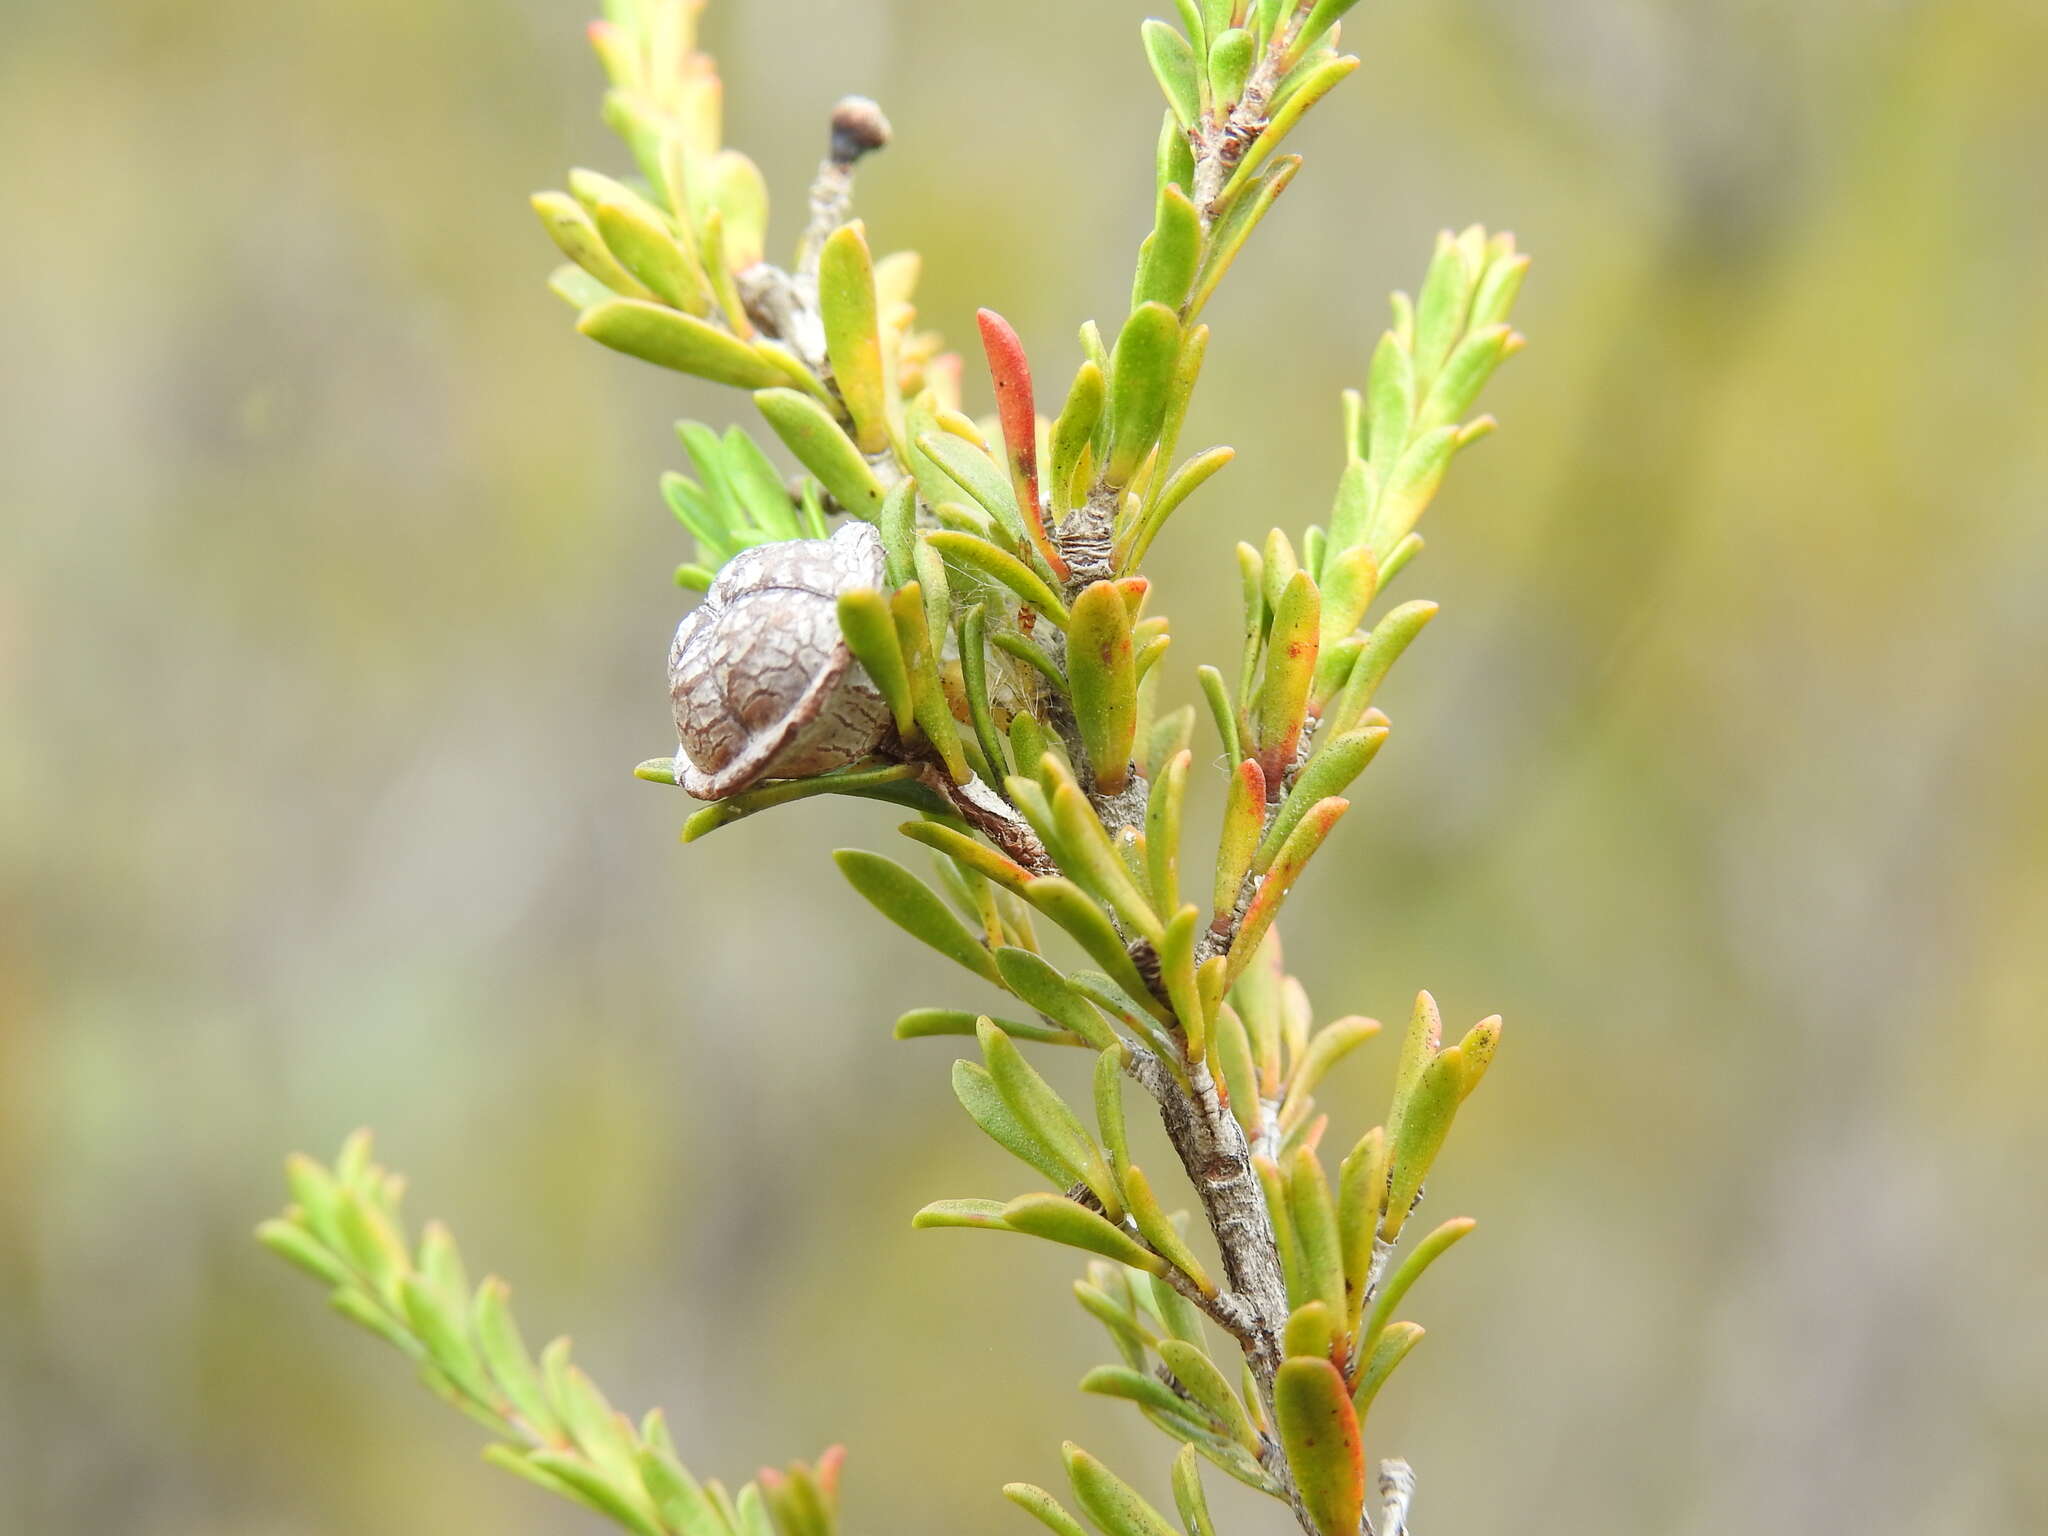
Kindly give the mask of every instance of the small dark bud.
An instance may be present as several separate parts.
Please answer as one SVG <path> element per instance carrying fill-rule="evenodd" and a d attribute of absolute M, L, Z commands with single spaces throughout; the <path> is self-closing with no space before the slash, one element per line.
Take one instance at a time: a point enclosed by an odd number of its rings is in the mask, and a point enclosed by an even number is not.
<path fill-rule="evenodd" d="M 865 155 L 886 146 L 890 140 L 891 128 L 879 105 L 871 99 L 859 96 L 850 96 L 840 100 L 831 117 L 830 156 L 833 162 L 843 166 L 852 164 Z"/>

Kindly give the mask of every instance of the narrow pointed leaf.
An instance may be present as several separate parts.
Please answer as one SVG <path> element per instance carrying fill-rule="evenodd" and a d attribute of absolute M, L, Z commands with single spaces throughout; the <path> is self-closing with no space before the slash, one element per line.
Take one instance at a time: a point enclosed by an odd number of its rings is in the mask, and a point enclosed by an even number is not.
<path fill-rule="evenodd" d="M 1343 794 L 1372 761 L 1389 734 L 1386 727 L 1372 726 L 1346 733 L 1322 742 L 1301 769 L 1260 844 L 1253 865 L 1254 872 L 1265 873 L 1309 810 L 1327 798 Z"/>
<path fill-rule="evenodd" d="M 1175 1339 L 1161 1341 L 1157 1349 L 1161 1359 L 1187 1393 L 1216 1423 L 1227 1436 L 1256 1456 L 1261 1448 L 1258 1435 L 1242 1402 L 1221 1371 L 1204 1350 L 1193 1344 Z"/>
<path fill-rule="evenodd" d="M 1196 61 L 1188 40 L 1162 20 L 1148 20 L 1142 25 L 1141 34 L 1148 61 L 1168 104 L 1180 126 L 1185 129 L 1194 126 L 1201 111 L 1201 92 Z"/>
<path fill-rule="evenodd" d="M 1001 584 L 1033 607 L 1064 625 L 1069 612 L 1046 581 L 1020 560 L 986 540 L 963 532 L 936 530 L 924 534 L 922 539 L 958 568 Z"/>
<path fill-rule="evenodd" d="M 921 1209 L 913 1218 L 913 1229 L 961 1227 L 1001 1231 L 1011 1230 L 1003 1217 L 1004 1202 L 984 1199 L 962 1199 L 933 1202 Z"/>
<path fill-rule="evenodd" d="M 841 631 L 855 657 L 887 702 L 899 735 L 908 737 L 912 729 L 914 704 L 909 673 L 886 597 L 872 588 L 843 592 L 836 603 Z"/>
<path fill-rule="evenodd" d="M 1113 1223 L 1121 1218 L 1121 1199 L 1107 1162 L 1073 1110 L 1029 1063 L 1008 1036 L 984 1016 L 977 1031 L 990 1076 L 1014 1116 L 1072 1172 L 1066 1182 L 1086 1182 Z"/>
<path fill-rule="evenodd" d="M 1268 642 L 1265 673 L 1253 727 L 1261 765 L 1269 785 L 1278 785 L 1293 767 L 1296 748 L 1302 732 L 1317 657 L 1320 626 L 1320 596 L 1313 579 L 1304 571 L 1296 570 L 1275 601 L 1273 623 Z"/>
<path fill-rule="evenodd" d="M 1000 979 L 993 957 L 983 943 L 970 933 L 928 886 L 902 866 L 880 855 L 857 849 L 842 849 L 833 857 L 852 886 L 890 921 L 971 971 L 995 983 Z"/>
<path fill-rule="evenodd" d="M 1152 995 L 1150 989 L 1136 968 L 1117 933 L 1102 910 L 1072 882 L 1059 876 L 1036 879 L 1022 894 L 1032 907 L 1067 931 L 1122 990 L 1166 1023 L 1172 1018 L 1169 1010 Z"/>
<path fill-rule="evenodd" d="M 1053 1496 L 1037 1486 L 1024 1483 L 1009 1483 L 1002 1488 L 1004 1496 L 1059 1536 L 1089 1536 L 1085 1529 Z"/>
<path fill-rule="evenodd" d="M 1281 1114 L 1282 1123 L 1291 1123 L 1303 1113 L 1306 1105 L 1330 1069 L 1353 1050 L 1378 1034 L 1381 1028 L 1379 1020 L 1353 1015 L 1333 1021 L 1311 1037 L 1306 1051 L 1293 1068 Z"/>
<path fill-rule="evenodd" d="M 615 299 L 586 310 L 578 322 L 578 330 L 607 347 L 655 364 L 723 384 L 758 390 L 784 382 L 782 372 L 761 358 L 750 346 L 711 324 L 662 305 L 631 299 Z"/>
<path fill-rule="evenodd" d="M 1112 1029 L 1091 1003 L 1054 967 L 1038 955 L 1019 948 L 1005 946 L 994 954 L 1002 984 L 1027 1005 L 1093 1045 L 1097 1050 L 1122 1049 Z"/>
<path fill-rule="evenodd" d="M 1423 1238 L 1396 1269 L 1375 1299 L 1372 1313 L 1361 1336 L 1361 1341 L 1374 1341 L 1391 1321 L 1397 1308 L 1415 1283 L 1441 1255 L 1476 1228 L 1476 1222 L 1470 1218 L 1455 1218 L 1440 1225 Z"/>
<path fill-rule="evenodd" d="M 1172 1481 L 1177 1509 L 1187 1536 L 1217 1536 L 1200 1479 L 1196 1451 L 1190 1444 L 1177 1454 L 1172 1473 Z M 1256 1453 L 1256 1446 L 1249 1448 Z"/>
<path fill-rule="evenodd" d="M 1403 1321 L 1389 1324 L 1380 1332 L 1362 1369 L 1353 1396 L 1354 1411 L 1362 1423 L 1366 1419 L 1370 1406 L 1390 1375 L 1424 1335 L 1425 1330 L 1415 1323 Z"/>
<path fill-rule="evenodd" d="M 1441 1050 L 1427 1065 L 1401 1108 L 1398 1130 L 1390 1131 L 1391 1153 L 1388 1206 L 1380 1231 L 1389 1242 L 1397 1238 L 1450 1128 L 1463 1093 L 1463 1057 L 1458 1045 Z"/>
<path fill-rule="evenodd" d="M 1217 1285 L 1160 1204 L 1141 1168 L 1133 1164 L 1125 1170 L 1125 1180 L 1131 1214 L 1145 1240 L 1192 1282 L 1206 1296 L 1217 1295 Z"/>
<path fill-rule="evenodd" d="M 1128 1485 L 1114 1475 L 1101 1462 L 1069 1441 L 1062 1449 L 1077 1501 L 1106 1536 L 1177 1536 L 1169 1523 Z"/>
<path fill-rule="evenodd" d="M 842 507 L 860 517 L 873 520 L 879 512 L 885 495 L 878 479 L 855 443 L 819 402 L 792 388 L 774 388 L 759 390 L 754 397 L 758 408 L 778 437 Z"/>
<path fill-rule="evenodd" d="M 918 447 L 968 493 L 1020 547 L 1029 542 L 1029 534 L 1006 475 L 979 448 L 950 432 L 928 432 L 918 439 Z"/>
<path fill-rule="evenodd" d="M 1103 472 L 1108 484 L 1120 487 L 1127 484 L 1158 439 L 1171 395 L 1171 387 L 1183 329 L 1177 312 L 1160 303 L 1146 303 L 1134 309 L 1119 335 L 1113 354 L 1109 395 L 1110 441 Z"/>
<path fill-rule="evenodd" d="M 1129 1266 L 1156 1274 L 1165 1270 L 1167 1261 L 1143 1248 L 1125 1232 L 1090 1209 L 1064 1197 L 1050 1194 L 1032 1194 L 1015 1199 L 1003 1207 L 1003 1218 L 1009 1229 L 1102 1255 Z"/>
<path fill-rule="evenodd" d="M 1344 1315 L 1343 1267 L 1335 1208 L 1320 1161 L 1313 1151 L 1303 1146 L 1291 1154 L 1285 1167 L 1290 1217 L 1301 1254 L 1304 1289 L 1302 1301 L 1317 1300 L 1326 1305 L 1333 1321 Z"/>
<path fill-rule="evenodd" d="M 855 441 L 862 454 L 880 454 L 890 445 L 878 300 L 871 257 L 862 225 L 856 221 L 839 226 L 827 237 L 819 251 L 817 278 L 820 310 L 833 381 L 853 420 Z"/>
<path fill-rule="evenodd" d="M 1230 960 L 1232 981 L 1250 957 L 1250 949 L 1258 944 L 1270 927 L 1296 880 L 1350 804 L 1338 796 L 1319 801 L 1306 813 L 1261 880 L 1232 944 Z"/>
<path fill-rule="evenodd" d="M 1241 896 L 1244 881 L 1251 872 L 1263 822 L 1266 799 L 1266 780 L 1257 760 L 1247 757 L 1236 765 L 1228 785 L 1212 900 L 1215 916 L 1220 922 L 1233 916 Z"/>

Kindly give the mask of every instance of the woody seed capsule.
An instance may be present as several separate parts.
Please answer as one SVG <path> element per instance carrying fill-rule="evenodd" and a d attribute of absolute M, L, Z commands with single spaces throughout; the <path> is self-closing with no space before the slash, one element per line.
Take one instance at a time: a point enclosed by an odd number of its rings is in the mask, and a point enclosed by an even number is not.
<path fill-rule="evenodd" d="M 682 786 L 700 800 L 720 800 L 763 779 L 809 776 L 861 760 L 883 742 L 892 728 L 888 705 L 851 653 L 838 626 L 837 599 L 843 591 L 883 586 L 885 567 L 881 542 L 872 525 L 855 521 L 839 528 L 829 539 L 779 541 L 745 550 L 724 565 L 701 603 L 678 627 L 668 662 L 672 701 L 683 758 Z"/>

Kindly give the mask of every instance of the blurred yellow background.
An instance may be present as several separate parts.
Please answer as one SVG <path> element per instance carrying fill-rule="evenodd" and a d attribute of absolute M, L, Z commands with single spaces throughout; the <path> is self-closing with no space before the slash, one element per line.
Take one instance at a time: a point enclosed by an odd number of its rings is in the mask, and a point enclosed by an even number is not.
<path fill-rule="evenodd" d="M 892 1043 L 899 1010 L 976 1000 L 975 985 L 876 920 L 830 871 L 829 847 L 896 844 L 891 808 L 816 801 L 678 848 L 686 801 L 629 773 L 671 745 L 662 671 L 686 542 L 655 494 L 678 414 L 737 420 L 742 400 L 601 352 L 540 284 L 555 257 L 524 202 L 575 162 L 617 168 L 577 0 L 13 3 L 0 56 L 0 505 L 0 1531 L 135 1536 L 594 1532 L 598 1523 L 477 1462 L 478 1435 L 248 1237 L 282 1198 L 279 1159 L 366 1123 L 474 1264 L 511 1277 L 530 1334 L 574 1329 L 580 1356 L 623 1406 L 663 1402 L 696 1469 L 730 1478 L 845 1438 L 850 1528 L 902 1534 L 1024 1529 L 996 1485 L 1054 1479 L 1069 1435 L 1163 1498 L 1169 1447 L 1122 1405 L 1072 1391 L 1104 1349 L 1057 1250 L 907 1225 L 924 1201 L 1028 1186 L 951 1101 L 947 1042 Z M 1455 1024 L 1505 1012 L 1507 1049 L 1432 1183 L 1432 1208 L 1482 1225 L 1410 1304 L 1432 1335 L 1376 1409 L 1369 1450 L 1414 1460 L 1426 1533 L 2018 1532 L 2048 1528 L 2048 1113 L 2048 175 L 2048 11 L 2028 0 L 1366 0 L 1345 29 L 1366 64 L 1298 136 L 1309 165 L 1231 277 L 1186 443 L 1242 450 L 1156 552 L 1178 701 L 1235 625 L 1232 541 L 1323 516 L 1338 466 L 1336 403 L 1442 223 L 1511 226 L 1538 259 L 1517 320 L 1533 343 L 1487 394 L 1505 429 L 1459 464 L 1400 594 L 1445 604 L 1382 698 L 1397 727 L 1339 840 L 1289 909 L 1289 956 L 1324 1010 L 1394 1017 L 1427 984 Z M 1007 312 L 1060 388 L 1081 319 L 1122 315 L 1159 114 L 1132 1 L 721 0 L 704 27 L 729 79 L 730 135 L 768 170 L 786 246 L 837 95 L 879 96 L 898 131 L 859 189 L 876 245 L 926 253 L 925 319 L 966 342 L 977 303 Z M 1393 1048 L 1376 1044 L 1325 1095 L 1344 1136 L 1380 1116 Z M 1236 1531 L 1288 1527 L 1210 1479 Z"/>

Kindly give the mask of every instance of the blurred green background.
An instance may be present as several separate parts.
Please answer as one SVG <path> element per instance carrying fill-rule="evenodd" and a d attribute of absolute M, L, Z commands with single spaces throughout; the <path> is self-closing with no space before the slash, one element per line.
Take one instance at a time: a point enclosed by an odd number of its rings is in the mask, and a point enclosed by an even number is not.
<path fill-rule="evenodd" d="M 1052 1249 L 908 1228 L 917 1204 L 1027 1185 L 951 1102 L 946 1042 L 891 1043 L 901 1008 L 968 1001 L 974 986 L 871 917 L 825 863 L 832 845 L 894 842 L 888 809 L 816 802 L 679 849 L 685 801 L 628 773 L 670 743 L 661 675 L 685 543 L 654 492 L 678 414 L 734 419 L 738 400 L 601 352 L 540 285 L 554 257 L 524 202 L 575 162 L 615 167 L 576 0 L 128 1 L 12 0 L 0 65 L 0 442 L 0 1531 L 161 1536 L 592 1532 L 595 1522 L 478 1463 L 476 1434 L 247 1236 L 282 1198 L 279 1159 L 367 1123 L 474 1263 L 512 1277 L 530 1333 L 563 1330 L 622 1405 L 666 1404 L 698 1470 L 731 1478 L 843 1437 L 857 1532 L 1021 1530 L 995 1485 L 1056 1478 L 1059 1439 L 1076 1437 L 1163 1497 L 1167 1447 L 1122 1407 L 1071 1390 L 1102 1349 Z M 1335 392 L 1361 380 L 1389 287 L 1414 285 L 1440 223 L 1511 226 L 1539 259 L 1518 319 L 1534 345 L 1488 392 L 1505 430 L 1459 464 L 1402 591 L 1446 605 L 1383 699 L 1397 728 L 1340 840 L 1290 908 L 1290 956 L 1324 1010 L 1394 1017 L 1428 984 L 1456 1023 L 1504 1011 L 1508 1048 L 1431 1187 L 1483 1228 L 1412 1304 L 1433 1335 L 1376 1410 L 1370 1451 L 1414 1460 L 1425 1532 L 2014 1532 L 2048 1528 L 2048 1113 L 2048 430 L 2048 11 L 2028 0 L 1368 0 L 1346 27 L 1366 65 L 1300 135 L 1310 163 L 1231 280 L 1187 442 L 1242 449 L 1157 553 L 1180 699 L 1233 622 L 1232 540 L 1321 516 L 1337 470 Z M 705 23 L 729 79 L 730 135 L 768 169 L 786 244 L 836 96 L 876 94 L 899 130 L 859 195 L 878 246 L 926 252 L 925 320 L 965 340 L 976 303 L 1005 310 L 1057 386 L 1081 318 L 1121 315 L 1159 111 L 1124 1 L 722 0 Z M 1379 1116 L 1393 1050 L 1377 1044 L 1326 1095 L 1342 1132 Z M 1217 1494 L 1240 1531 L 1280 1531 L 1279 1511 Z"/>

